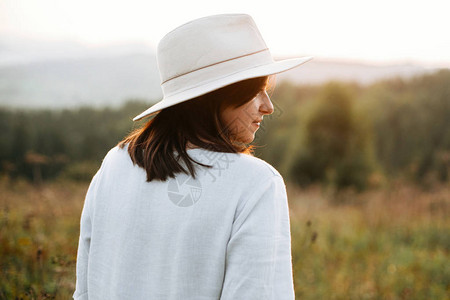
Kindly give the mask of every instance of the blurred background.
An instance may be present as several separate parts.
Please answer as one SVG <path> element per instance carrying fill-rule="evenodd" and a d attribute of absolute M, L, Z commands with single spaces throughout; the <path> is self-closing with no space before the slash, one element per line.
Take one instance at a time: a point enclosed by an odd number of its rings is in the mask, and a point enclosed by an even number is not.
<path fill-rule="evenodd" d="M 114 1 L 0 0 L 0 299 L 70 299 L 75 289 L 75 268 L 81 210 L 88 185 L 106 153 L 128 133 L 144 123 L 133 123 L 133 117 L 159 100 L 162 95 L 155 55 L 158 41 L 173 28 L 198 17 L 222 13 L 248 13 L 253 17 L 275 58 L 312 55 L 315 59 L 300 67 L 277 76 L 277 85 L 271 96 L 276 111 L 264 119 L 253 144 L 257 146 L 255 154 L 279 170 L 287 184 L 290 209 L 295 290 L 298 299 L 449 299 L 450 203 L 450 39 L 447 34 L 450 24 L 444 0 L 414 1 L 335 1 L 327 0 L 295 2 L 285 0 L 263 3 L 259 1 L 177 1 L 156 2 L 134 0 Z"/>

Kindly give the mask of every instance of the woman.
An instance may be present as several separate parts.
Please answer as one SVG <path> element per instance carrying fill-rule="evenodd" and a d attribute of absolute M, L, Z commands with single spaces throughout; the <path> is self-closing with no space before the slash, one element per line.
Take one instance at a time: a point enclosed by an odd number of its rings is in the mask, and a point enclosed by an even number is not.
<path fill-rule="evenodd" d="M 77 264 L 77 279 L 74 299 L 294 299 L 289 214 L 285 185 L 280 173 L 266 162 L 253 156 L 251 143 L 264 116 L 272 113 L 274 108 L 266 92 L 271 75 L 296 67 L 311 59 L 307 57 L 274 62 L 251 16 L 241 14 L 207 16 L 185 24 L 168 33 L 158 45 L 157 57 L 164 96 L 162 100 L 133 119 L 154 116 L 144 127 L 135 131 L 108 152 L 88 189 L 81 217 Z"/>

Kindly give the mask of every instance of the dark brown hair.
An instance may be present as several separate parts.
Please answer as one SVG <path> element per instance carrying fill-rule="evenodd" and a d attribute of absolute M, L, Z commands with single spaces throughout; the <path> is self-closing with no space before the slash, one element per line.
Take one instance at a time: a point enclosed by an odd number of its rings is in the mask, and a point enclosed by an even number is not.
<path fill-rule="evenodd" d="M 148 121 L 144 126 L 133 131 L 117 145 L 122 149 L 128 143 L 128 152 L 133 162 L 146 170 L 148 183 L 154 179 L 165 181 L 169 177 L 174 178 L 176 173 L 183 172 L 195 178 L 194 162 L 205 167 L 213 167 L 193 160 L 186 152 L 186 147 L 188 142 L 198 147 L 218 152 L 239 153 L 253 154 L 254 146 L 249 146 L 232 140 L 231 131 L 225 127 L 220 118 L 220 113 L 227 107 L 238 107 L 250 101 L 262 90 L 266 89 L 269 83 L 269 76 L 249 79 L 235 83 L 198 97 L 161 110 L 156 116 Z M 187 172 L 178 162 L 180 157 L 189 170 Z"/>

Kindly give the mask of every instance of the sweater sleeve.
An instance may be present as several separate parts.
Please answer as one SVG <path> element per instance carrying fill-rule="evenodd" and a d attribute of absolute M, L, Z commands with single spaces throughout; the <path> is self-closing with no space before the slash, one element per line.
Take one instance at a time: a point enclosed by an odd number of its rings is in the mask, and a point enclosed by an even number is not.
<path fill-rule="evenodd" d="M 265 299 L 290 300 L 295 298 L 293 279 L 291 248 L 290 221 L 286 189 L 283 178 L 276 175 L 264 181 L 243 206 L 241 210 L 236 213 L 231 236 L 227 246 L 225 277 L 222 290 L 221 300 L 236 299 Z"/>
<path fill-rule="evenodd" d="M 92 225 L 90 207 L 92 204 L 100 171 L 100 169 L 95 175 L 92 180 L 89 186 L 85 199 L 81 215 L 80 224 L 80 231 L 77 255 L 76 268 L 76 287 L 75 291 L 73 295 L 73 299 L 80 300 L 88 300 L 88 290 L 87 281 L 88 265 Z"/>

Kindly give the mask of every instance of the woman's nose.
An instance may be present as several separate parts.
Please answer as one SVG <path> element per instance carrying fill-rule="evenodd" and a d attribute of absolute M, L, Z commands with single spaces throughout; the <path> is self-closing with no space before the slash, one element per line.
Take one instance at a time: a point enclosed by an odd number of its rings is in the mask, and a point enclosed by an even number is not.
<path fill-rule="evenodd" d="M 273 113 L 274 109 L 273 105 L 266 91 L 265 90 L 262 94 L 262 99 L 259 111 L 264 114 L 268 114 L 269 115 Z"/>

